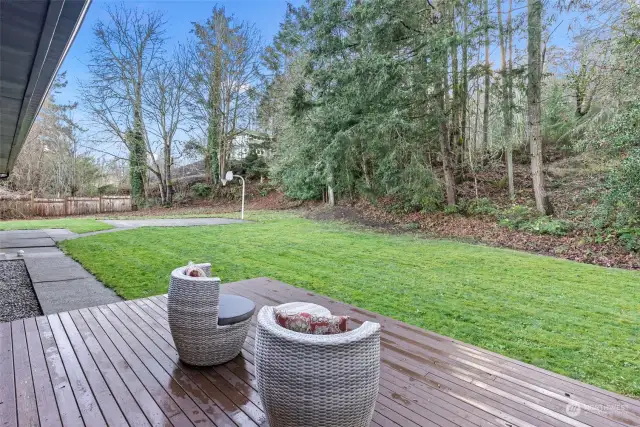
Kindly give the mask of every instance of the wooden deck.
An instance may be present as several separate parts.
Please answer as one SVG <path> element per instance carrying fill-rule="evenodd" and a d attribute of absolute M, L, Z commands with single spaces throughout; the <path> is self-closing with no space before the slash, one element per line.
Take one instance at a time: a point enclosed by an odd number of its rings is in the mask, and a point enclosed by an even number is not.
<path fill-rule="evenodd" d="M 266 424 L 253 373 L 255 324 L 251 330 L 241 355 L 225 365 L 203 369 L 186 366 L 180 363 L 168 328 L 165 295 L 0 324 L 0 422 L 1 426 L 152 425 L 181 425 L 253 426 Z M 294 301 L 318 302 L 336 313 L 351 315 L 354 327 L 366 320 L 378 321 L 382 326 L 382 370 L 379 397 L 372 426 L 605 426 L 640 425 L 640 401 L 609 392 L 430 332 L 269 279 L 253 279 L 224 286 L 224 292 L 242 295 L 254 300 L 259 307 Z"/>

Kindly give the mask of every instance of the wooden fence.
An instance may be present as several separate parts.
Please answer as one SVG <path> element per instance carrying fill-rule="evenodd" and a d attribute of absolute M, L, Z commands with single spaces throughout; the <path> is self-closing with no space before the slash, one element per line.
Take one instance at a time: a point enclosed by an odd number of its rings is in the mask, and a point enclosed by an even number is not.
<path fill-rule="evenodd" d="M 75 215 L 97 214 L 102 213 L 131 211 L 131 201 L 130 196 L 75 197 L 55 198 L 32 198 L 28 197 L 23 197 L 7 199 L 0 199 L 0 219 L 13 219 L 35 217 L 45 217 Z"/>

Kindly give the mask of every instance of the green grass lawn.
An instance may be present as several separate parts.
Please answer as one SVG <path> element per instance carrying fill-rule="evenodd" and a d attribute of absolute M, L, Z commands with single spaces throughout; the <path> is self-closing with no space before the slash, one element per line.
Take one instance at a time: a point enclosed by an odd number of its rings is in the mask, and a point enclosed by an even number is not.
<path fill-rule="evenodd" d="M 513 251 L 440 240 L 428 240 L 410 236 L 394 236 L 352 229 L 336 223 L 320 223 L 298 218 L 289 218 L 247 224 L 182 228 L 149 228 L 105 234 L 62 242 L 63 248 L 122 296 L 130 299 L 166 292 L 170 270 L 189 261 L 212 263 L 216 274 L 229 281 L 268 276 L 367 309 L 611 390 L 640 397 L 640 273 L 594 266 Z"/>
<path fill-rule="evenodd" d="M 76 233 L 84 233 L 94 231 L 106 230 L 113 228 L 112 226 L 103 222 L 94 219 L 76 218 L 64 218 L 62 219 L 34 220 L 22 220 L 0 221 L 0 230 L 29 230 L 47 228 L 64 228 Z"/>

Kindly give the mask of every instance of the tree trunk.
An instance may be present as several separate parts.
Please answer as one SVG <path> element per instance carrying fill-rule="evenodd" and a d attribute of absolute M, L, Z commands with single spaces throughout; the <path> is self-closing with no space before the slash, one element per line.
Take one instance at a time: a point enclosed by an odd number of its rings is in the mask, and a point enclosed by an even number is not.
<path fill-rule="evenodd" d="M 507 140 L 509 142 L 507 156 L 508 170 L 510 167 L 511 171 L 509 174 L 509 191 L 511 199 L 515 198 L 515 191 L 513 171 L 513 143 L 512 139 L 513 131 L 513 115 L 514 105 L 513 82 L 513 25 L 512 20 L 513 0 L 509 0 L 509 9 L 507 19 L 508 56 L 507 71 L 507 81 L 508 103 L 509 108 L 507 111 L 508 113 L 506 118 Z"/>
<path fill-rule="evenodd" d="M 450 142 L 453 152 L 453 161 L 457 168 L 458 172 L 462 172 L 465 166 L 461 164 L 462 155 L 462 150 L 460 150 L 460 111 L 461 101 L 459 79 L 458 45 L 454 38 L 451 47 L 452 98 L 450 120 Z M 451 6 L 451 28 L 452 34 L 456 34 L 455 15 L 455 5 Z"/>
<path fill-rule="evenodd" d="M 210 81 L 208 105 L 209 111 L 209 121 L 207 131 L 207 146 L 205 160 L 205 165 L 208 161 L 208 179 L 213 185 L 219 182 L 220 171 L 219 154 L 221 117 L 220 112 L 220 103 L 222 79 L 222 66 L 221 49 L 217 45 L 215 49 L 214 61 L 215 61 L 212 75 Z"/>
<path fill-rule="evenodd" d="M 507 167 L 508 183 L 509 195 L 511 200 L 515 199 L 514 175 L 513 166 L 513 150 L 511 145 L 508 145 L 506 151 L 506 159 Z"/>
<path fill-rule="evenodd" d="M 489 25 L 489 9 L 488 0 L 484 0 L 484 7 L 483 16 L 485 36 L 485 68 L 484 91 L 483 122 L 483 143 L 485 151 L 488 147 L 489 131 L 489 113 L 490 91 L 490 75 L 491 71 L 490 64 L 490 48 Z"/>
<path fill-rule="evenodd" d="M 141 67 L 141 62 L 138 57 L 137 66 L 137 78 L 134 89 L 133 122 L 133 136 L 130 147 L 131 187 L 132 205 L 135 205 L 136 209 L 142 205 L 146 204 L 147 194 L 145 180 L 147 173 L 147 169 L 146 146 L 143 133 L 145 128 L 143 123 L 142 104 L 142 89 L 143 75 Z"/>
<path fill-rule="evenodd" d="M 512 117 L 511 115 L 512 107 L 510 87 L 511 70 L 507 65 L 507 43 L 509 39 L 508 33 L 510 32 L 512 0 L 510 2 L 509 14 L 507 20 L 507 34 L 505 34 L 505 29 L 503 23 L 501 6 L 502 0 L 498 0 L 497 4 L 499 28 L 499 33 L 501 57 L 502 84 L 503 90 L 503 98 L 502 102 L 504 123 L 503 133 L 505 146 L 509 195 L 512 200 L 515 198 L 515 194 L 513 170 L 513 151 L 511 138 L 512 132 Z M 508 54 L 512 55 L 511 46 Z M 511 56 L 508 63 L 511 64 Z"/>
<path fill-rule="evenodd" d="M 442 160 L 446 195 L 447 205 L 452 206 L 456 204 L 456 194 L 454 170 L 451 160 L 452 156 L 449 132 L 447 107 L 448 101 L 448 57 L 447 51 L 443 52 L 444 57 L 442 71 L 442 75 L 437 81 L 435 89 L 439 108 L 440 133 L 439 137 Z"/>
<path fill-rule="evenodd" d="M 528 0 L 528 83 L 527 87 L 529 134 L 529 140 L 531 159 L 531 167 L 533 186 L 538 211 L 546 215 L 552 214 L 552 208 L 545 187 L 544 178 L 541 123 L 541 80 L 542 76 L 541 55 L 542 13 L 543 6 L 541 0 Z"/>
<path fill-rule="evenodd" d="M 147 167 L 146 158 L 146 149 L 143 135 L 142 112 L 142 101 L 140 92 L 139 88 L 136 97 L 136 105 L 134 105 L 134 113 L 133 130 L 128 133 L 128 142 L 130 153 L 130 178 L 132 205 L 134 211 L 146 203 L 145 176 Z"/>
<path fill-rule="evenodd" d="M 329 205 L 334 206 L 335 204 L 334 192 L 333 187 L 329 185 L 327 188 L 327 197 Z"/>
<path fill-rule="evenodd" d="M 468 132 L 467 131 L 467 115 L 469 90 L 468 79 L 468 18 L 468 0 L 463 0 L 463 28 L 462 51 L 462 81 L 461 108 L 460 140 L 463 152 L 468 144 L 467 139 Z M 471 164 L 471 158 L 470 160 L 470 166 Z"/>
<path fill-rule="evenodd" d="M 136 210 L 144 205 L 146 200 L 145 193 L 145 184 L 144 186 L 146 167 L 146 161 L 144 164 L 141 159 L 145 159 L 145 147 L 140 134 L 134 131 L 130 131 L 128 137 L 128 143 L 130 152 L 129 163 L 130 179 L 131 191 L 132 209 Z"/>
<path fill-rule="evenodd" d="M 226 160 L 227 158 L 225 152 L 226 152 L 225 148 L 226 144 L 225 137 L 221 134 L 219 138 L 220 139 L 220 143 L 219 147 L 220 147 L 218 155 L 219 170 L 218 173 L 221 181 L 224 177 L 226 172 Z"/>
<path fill-rule="evenodd" d="M 173 189 L 171 173 L 172 162 L 171 143 L 166 139 L 164 146 L 164 168 L 165 190 L 165 202 L 169 207 L 172 203 Z"/>
<path fill-rule="evenodd" d="M 335 204 L 335 198 L 333 186 L 334 184 L 333 174 L 331 171 L 327 179 L 327 200 L 329 204 L 329 205 L 334 206 Z"/>

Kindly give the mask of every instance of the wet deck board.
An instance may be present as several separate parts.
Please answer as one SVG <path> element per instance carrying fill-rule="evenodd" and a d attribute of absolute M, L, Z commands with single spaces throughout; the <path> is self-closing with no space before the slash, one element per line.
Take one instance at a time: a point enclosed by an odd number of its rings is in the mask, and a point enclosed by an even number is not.
<path fill-rule="evenodd" d="M 31 425 L 147 425 L 266 426 L 254 374 L 255 322 L 251 327 L 241 355 L 227 364 L 209 368 L 195 368 L 180 363 L 168 326 L 165 295 L 0 324 L 0 426 Z M 380 390 L 372 426 L 605 426 L 640 425 L 640 402 L 428 331 L 273 280 L 261 278 L 224 285 L 223 291 L 251 298 L 259 307 L 297 301 L 320 303 L 335 313 L 351 315 L 351 328 L 368 320 L 382 324 L 382 362 Z"/>

